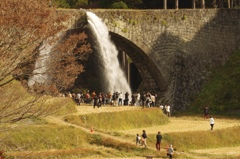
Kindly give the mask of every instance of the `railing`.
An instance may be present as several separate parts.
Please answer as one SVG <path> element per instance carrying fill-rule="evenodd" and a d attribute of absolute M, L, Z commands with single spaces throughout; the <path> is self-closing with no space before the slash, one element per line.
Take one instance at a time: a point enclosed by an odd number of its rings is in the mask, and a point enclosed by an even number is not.
<path fill-rule="evenodd" d="M 233 8 L 237 6 L 240 7 L 240 0 L 228 0 L 227 6 L 229 6 L 226 8 Z M 223 1 L 224 0 L 218 0 L 218 3 L 217 0 L 213 0 L 212 5 L 213 8 L 224 8 Z M 169 0 L 163 0 L 163 9 L 167 9 L 167 1 Z M 175 9 L 179 9 L 179 0 L 175 0 Z M 196 9 L 196 0 L 192 0 L 192 9 Z M 201 0 L 201 8 L 204 9 L 205 7 L 205 0 Z"/>

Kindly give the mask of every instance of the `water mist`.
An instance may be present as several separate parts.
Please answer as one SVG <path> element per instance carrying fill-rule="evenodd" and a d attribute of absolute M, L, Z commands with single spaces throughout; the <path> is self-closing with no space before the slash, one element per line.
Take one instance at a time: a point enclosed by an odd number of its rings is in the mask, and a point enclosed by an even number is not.
<path fill-rule="evenodd" d="M 52 49 L 53 45 L 49 44 L 48 42 L 44 42 L 39 49 L 39 56 L 35 64 L 35 67 L 32 74 L 34 74 L 29 78 L 28 82 L 28 86 L 31 87 L 36 83 L 44 84 L 45 83 L 48 81 L 49 77 L 47 73 L 47 68 L 49 60 L 50 53 Z"/>

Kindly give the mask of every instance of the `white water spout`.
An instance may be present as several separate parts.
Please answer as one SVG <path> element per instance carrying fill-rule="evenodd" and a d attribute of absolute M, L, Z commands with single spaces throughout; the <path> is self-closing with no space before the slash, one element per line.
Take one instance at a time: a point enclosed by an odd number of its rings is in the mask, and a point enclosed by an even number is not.
<path fill-rule="evenodd" d="M 118 51 L 115 46 L 113 42 L 110 40 L 110 36 L 107 27 L 103 21 L 93 13 L 89 12 L 86 12 L 87 18 L 90 25 L 91 29 L 94 34 L 94 35 L 97 40 L 100 49 L 99 51 L 104 67 L 104 73 L 106 76 L 106 80 L 108 80 L 108 85 L 106 86 L 109 91 L 114 92 L 116 91 L 124 93 L 129 92 L 127 93 L 131 94 L 131 90 L 129 85 L 124 74 L 124 73 L 120 67 L 120 65 L 118 59 Z"/>

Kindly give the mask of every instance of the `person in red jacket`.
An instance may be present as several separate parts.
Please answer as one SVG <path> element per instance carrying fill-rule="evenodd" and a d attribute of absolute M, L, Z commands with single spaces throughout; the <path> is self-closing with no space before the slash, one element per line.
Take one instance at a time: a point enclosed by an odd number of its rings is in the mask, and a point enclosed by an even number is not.
<path fill-rule="evenodd" d="M 160 130 L 156 136 L 156 149 L 160 151 L 160 146 L 162 138 L 162 136 L 160 132 Z"/>

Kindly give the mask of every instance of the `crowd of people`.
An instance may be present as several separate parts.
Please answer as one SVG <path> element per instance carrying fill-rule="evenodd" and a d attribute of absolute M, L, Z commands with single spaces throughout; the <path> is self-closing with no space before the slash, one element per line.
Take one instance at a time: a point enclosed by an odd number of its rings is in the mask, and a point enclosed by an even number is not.
<path fill-rule="evenodd" d="M 96 107 L 100 107 L 103 105 L 104 105 L 123 106 L 121 105 L 129 106 L 127 105 L 134 106 L 140 106 L 150 108 L 150 107 L 154 107 L 156 106 L 156 102 L 157 94 L 145 93 L 134 93 L 131 95 L 127 92 L 124 93 L 116 91 L 116 92 L 111 93 L 111 92 L 106 93 L 100 92 L 102 93 L 97 93 L 94 91 L 91 92 L 91 94 L 89 90 L 84 94 L 82 93 L 73 93 L 69 92 L 64 96 L 67 96 L 71 98 L 75 101 L 77 105 L 80 105 L 81 103 L 88 104 L 92 104 L 94 108 Z"/>
<path fill-rule="evenodd" d="M 141 106 L 144 108 L 160 107 L 164 113 L 165 114 L 169 117 L 171 116 L 171 108 L 169 104 L 168 103 L 164 105 L 157 106 L 156 104 L 157 94 L 151 93 L 150 92 L 146 93 L 133 93 L 131 96 L 127 91 L 124 95 L 122 92 L 115 91 L 117 92 L 110 93 L 112 92 L 104 93 L 97 93 L 94 91 L 90 92 L 88 89 L 85 94 L 83 93 L 73 93 L 69 92 L 64 95 L 65 96 L 69 97 L 80 107 L 81 103 L 87 105 L 92 105 L 94 109 L 95 107 L 99 108 L 103 105 L 122 106 Z"/>

